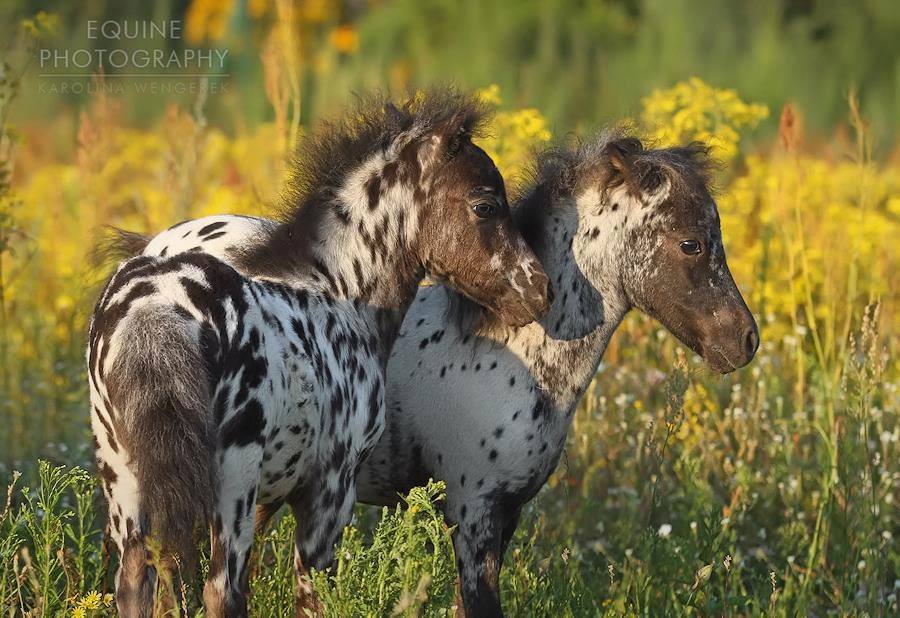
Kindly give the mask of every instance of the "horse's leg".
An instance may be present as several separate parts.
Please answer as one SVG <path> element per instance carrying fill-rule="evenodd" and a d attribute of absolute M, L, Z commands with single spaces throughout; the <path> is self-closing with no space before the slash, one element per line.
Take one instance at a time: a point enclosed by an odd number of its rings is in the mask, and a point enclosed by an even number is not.
<path fill-rule="evenodd" d="M 117 492 L 114 485 L 108 496 L 108 505 L 113 539 L 119 552 L 119 563 L 115 578 L 115 592 L 118 614 L 124 618 L 148 618 L 152 616 L 156 594 L 157 573 L 151 562 L 151 555 L 145 543 L 145 538 L 139 528 L 140 516 L 137 503 L 129 500 L 123 500 L 122 492 Z"/>
<path fill-rule="evenodd" d="M 354 462 L 345 461 L 340 464 L 347 467 L 334 474 L 319 471 L 314 481 L 294 493 L 290 501 L 297 523 L 295 542 L 295 552 L 294 563 L 297 582 L 296 595 L 296 615 L 306 617 L 308 609 L 315 616 L 322 615 L 322 608 L 308 577 L 308 568 L 324 569 L 333 566 L 335 546 L 340 540 L 346 525 L 351 521 L 356 497 L 355 480 L 350 472 L 356 467 Z M 347 487 L 342 489 L 342 478 L 350 478 Z"/>
<path fill-rule="evenodd" d="M 127 491 L 121 486 L 111 485 L 111 491 L 107 492 L 111 535 L 118 549 L 120 558 L 116 578 L 116 598 L 119 615 L 127 618 L 134 617 L 144 618 L 156 614 L 165 615 L 172 611 L 181 601 L 180 588 L 176 585 L 174 562 L 171 556 L 155 554 L 148 543 L 147 531 L 142 528 L 145 518 L 140 513 L 139 502 L 133 499 L 137 493 Z"/>
<path fill-rule="evenodd" d="M 299 524 L 297 527 L 294 554 L 294 565 L 296 585 L 295 592 L 295 614 L 297 618 L 323 615 L 323 608 L 312 586 L 307 565 L 304 563 L 303 554 L 299 540 L 301 534 Z M 295 517 L 299 514 L 295 513 Z"/>
<path fill-rule="evenodd" d="M 258 534 L 264 534 L 271 519 L 284 504 L 284 500 L 278 500 L 274 502 L 257 505 L 256 510 L 255 532 Z"/>
<path fill-rule="evenodd" d="M 214 618 L 247 616 L 249 563 L 254 531 L 254 525 L 260 466 L 262 458 L 262 448 L 256 444 L 243 447 L 233 447 L 226 450 L 218 470 L 219 485 L 218 500 L 211 527 L 211 537 L 212 547 L 209 572 L 203 595 L 206 615 Z"/>
<path fill-rule="evenodd" d="M 141 501 L 137 480 L 127 464 L 129 457 L 124 448 L 104 419 L 110 416 L 105 405 L 101 403 L 92 408 L 92 421 L 95 438 L 95 454 L 103 492 L 107 502 L 109 534 L 118 551 L 119 562 L 115 577 L 115 591 L 118 614 L 126 618 L 142 618 L 151 616 L 155 599 L 156 571 L 151 563 L 151 556 L 145 544 L 145 518 L 141 517 L 140 506 Z"/>
<path fill-rule="evenodd" d="M 507 528 L 507 522 L 498 509 L 490 505 L 484 505 L 481 518 L 460 522 L 453 536 L 454 546 L 459 574 L 459 582 L 456 618 L 503 617 L 499 589 L 499 577 L 503 553 L 505 546 L 504 539 Z M 515 530 L 514 522 L 510 527 Z"/>
<path fill-rule="evenodd" d="M 295 592 L 295 611 L 298 618 L 310 613 L 314 616 L 321 616 L 323 610 L 310 581 L 308 569 L 309 564 L 304 554 L 303 545 L 304 540 L 309 534 L 308 526 L 310 521 L 314 518 L 313 510 L 317 500 L 317 494 L 321 492 L 320 473 L 316 475 L 302 486 L 297 488 L 288 499 L 291 508 L 296 522 L 295 533 L 294 562 L 295 579 L 296 583 Z"/>
<path fill-rule="evenodd" d="M 501 565 L 509 544 L 517 529 L 519 524 L 521 513 L 521 507 L 517 507 L 504 517 L 502 523 L 503 524 L 502 531 L 500 555 Z"/>
<path fill-rule="evenodd" d="M 116 577 L 116 600 L 119 617 L 128 618 L 148 618 L 153 615 L 153 609 L 155 598 L 156 571 L 150 564 L 150 554 L 141 538 L 134 536 L 124 539 L 119 549 L 120 561 Z"/>

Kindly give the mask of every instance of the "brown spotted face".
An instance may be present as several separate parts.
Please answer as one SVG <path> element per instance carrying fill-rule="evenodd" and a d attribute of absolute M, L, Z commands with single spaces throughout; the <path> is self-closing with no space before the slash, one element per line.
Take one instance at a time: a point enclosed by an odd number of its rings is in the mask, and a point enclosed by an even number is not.
<path fill-rule="evenodd" d="M 492 312 L 509 325 L 522 326 L 542 317 L 548 310 L 548 279 L 538 260 L 519 234 L 512 221 L 502 177 L 490 157 L 463 135 L 457 145 L 449 147 L 434 166 L 433 181 L 419 220 L 419 252 L 423 263 L 431 275 L 449 284 Z"/>
<path fill-rule="evenodd" d="M 757 325 L 733 279 L 727 264 L 716 205 L 701 176 L 692 174 L 687 160 L 678 157 L 688 156 L 686 148 L 633 153 L 620 158 L 627 180 L 618 190 L 619 195 L 638 202 L 639 224 L 629 228 L 626 242 L 637 249 L 625 267 L 625 286 L 633 304 L 657 319 L 686 345 L 703 357 L 712 368 L 722 373 L 728 373 L 749 363 L 755 355 L 759 342 Z"/>

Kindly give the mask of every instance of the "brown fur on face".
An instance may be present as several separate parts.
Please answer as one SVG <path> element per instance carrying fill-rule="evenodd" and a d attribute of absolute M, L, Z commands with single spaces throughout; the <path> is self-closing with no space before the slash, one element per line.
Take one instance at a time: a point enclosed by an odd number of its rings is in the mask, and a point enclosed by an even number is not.
<path fill-rule="evenodd" d="M 485 305 L 503 321 L 521 326 L 545 314 L 547 307 L 548 282 L 535 256 L 512 225 L 502 177 L 489 157 L 471 141 L 486 118 L 483 106 L 473 97 L 446 90 L 426 92 L 399 108 L 379 97 L 367 100 L 341 121 L 325 123 L 303 140 L 294 160 L 283 198 L 281 223 L 248 247 L 235 248 L 230 258 L 241 271 L 251 275 L 279 278 L 289 273 L 307 272 L 318 267 L 314 247 L 327 236 L 329 222 L 349 223 L 349 216 L 336 197 L 349 173 L 370 156 L 394 146 L 397 157 L 364 183 L 370 207 L 375 209 L 381 195 L 399 182 L 414 189 L 408 217 L 415 218 L 418 231 L 411 247 L 416 263 L 396 263 L 394 270 L 409 275 L 423 266 L 431 275 L 447 281 L 474 300 Z M 480 219 L 471 212 L 479 201 L 494 200 L 497 212 L 488 219 Z M 365 239 L 378 247 L 382 239 L 379 233 Z"/>
<path fill-rule="evenodd" d="M 633 304 L 657 319 L 684 343 L 703 357 L 712 368 L 726 374 L 752 361 L 759 343 L 757 325 L 733 279 L 726 261 L 717 208 L 708 186 L 710 164 L 706 147 L 698 143 L 683 147 L 645 151 L 635 139 L 623 147 L 616 142 L 610 144 L 606 172 L 609 186 L 623 186 L 636 199 L 645 203 L 656 196 L 665 197 L 646 216 L 645 225 L 629 229 L 629 245 L 647 247 L 647 252 L 628 263 L 625 280 L 629 282 L 627 290 Z M 685 245 L 697 243 L 699 250 L 695 253 L 685 251 Z"/>
<path fill-rule="evenodd" d="M 549 281 L 533 252 L 520 238 L 511 216 L 503 180 L 492 161 L 481 149 L 465 137 L 458 154 L 436 176 L 433 189 L 421 218 L 419 252 L 427 270 L 438 279 L 446 281 L 479 304 L 490 310 L 503 322 L 512 325 L 523 325 L 543 316 L 549 306 L 548 297 Z M 494 215 L 481 219 L 474 211 L 477 205 L 488 203 L 494 210 Z"/>

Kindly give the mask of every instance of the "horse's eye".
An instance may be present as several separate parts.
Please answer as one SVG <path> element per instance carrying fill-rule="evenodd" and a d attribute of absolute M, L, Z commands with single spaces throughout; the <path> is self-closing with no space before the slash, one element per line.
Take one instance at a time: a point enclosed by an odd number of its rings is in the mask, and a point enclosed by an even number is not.
<path fill-rule="evenodd" d="M 692 240 L 684 240 L 680 242 L 680 247 L 683 253 L 690 255 L 698 255 L 701 251 L 701 245 L 699 241 L 690 239 Z"/>
<path fill-rule="evenodd" d="M 486 218 L 491 217 L 495 213 L 496 209 L 495 204 L 488 202 L 480 202 L 473 206 L 473 213 L 480 218 Z"/>

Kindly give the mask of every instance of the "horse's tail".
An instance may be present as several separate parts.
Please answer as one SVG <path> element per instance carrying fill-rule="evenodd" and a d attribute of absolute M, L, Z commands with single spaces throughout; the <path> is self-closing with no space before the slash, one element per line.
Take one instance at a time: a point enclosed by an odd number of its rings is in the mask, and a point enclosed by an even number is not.
<path fill-rule="evenodd" d="M 94 247 L 91 256 L 94 264 L 101 265 L 115 261 L 120 262 L 141 254 L 151 241 L 151 237 L 114 226 L 106 226 L 100 239 Z"/>
<path fill-rule="evenodd" d="M 188 564 L 193 560 L 195 524 L 209 521 L 215 502 L 215 444 L 208 375 L 201 353 L 196 323 L 186 319 L 169 305 L 152 303 L 131 310 L 120 325 L 114 360 L 106 380 L 110 400 L 120 422 L 130 457 L 132 470 L 137 480 L 141 514 L 149 524 L 149 535 L 161 545 L 164 552 L 180 555 Z"/>

